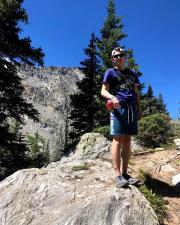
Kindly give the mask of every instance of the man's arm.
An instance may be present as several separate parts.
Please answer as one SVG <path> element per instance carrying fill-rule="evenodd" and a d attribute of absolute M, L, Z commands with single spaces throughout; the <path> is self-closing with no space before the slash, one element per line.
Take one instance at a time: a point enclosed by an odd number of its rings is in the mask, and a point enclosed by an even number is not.
<path fill-rule="evenodd" d="M 101 93 L 101 95 L 107 99 L 112 99 L 114 96 L 109 93 L 109 84 L 108 83 L 104 83 L 102 86 Z"/>
<path fill-rule="evenodd" d="M 109 84 L 107 83 L 103 83 L 101 91 L 101 95 L 107 99 L 110 99 L 111 100 L 113 104 L 113 108 L 119 108 L 120 106 L 119 100 L 114 96 L 113 95 L 109 93 Z"/>

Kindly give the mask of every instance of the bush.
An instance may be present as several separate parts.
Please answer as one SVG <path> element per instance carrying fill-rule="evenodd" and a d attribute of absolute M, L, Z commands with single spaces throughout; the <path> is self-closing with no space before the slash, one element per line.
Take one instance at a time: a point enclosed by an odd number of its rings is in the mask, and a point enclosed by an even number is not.
<path fill-rule="evenodd" d="M 110 137 L 110 126 L 101 126 L 103 127 L 98 127 L 93 130 L 92 132 L 93 132 L 97 133 L 95 132 L 100 133 L 103 135 L 108 139 L 110 139 L 111 135 Z"/>
<path fill-rule="evenodd" d="M 166 211 L 167 209 L 166 205 L 168 204 L 168 201 L 164 199 L 163 198 L 160 194 L 160 193 L 158 194 L 156 190 L 156 186 L 155 181 L 152 177 L 151 174 L 146 172 L 142 170 L 140 170 L 139 173 L 139 177 L 141 181 L 143 181 L 144 184 L 139 187 L 140 192 L 143 194 L 150 203 L 150 204 L 158 218 L 158 222 L 163 225 L 164 224 L 163 222 L 165 218 L 168 218 L 168 215 Z M 147 184 L 150 183 L 150 185 Z M 152 187 L 154 186 L 155 188 Z"/>
<path fill-rule="evenodd" d="M 48 163 L 50 158 L 49 153 L 49 142 L 46 143 L 45 139 L 36 132 L 34 135 L 34 136 L 27 133 L 27 143 L 29 148 L 29 152 L 27 152 L 27 156 L 31 163 L 30 163 L 32 167 L 38 167 L 38 168 L 43 166 Z"/>
<path fill-rule="evenodd" d="M 149 147 L 153 148 L 160 147 L 162 143 L 163 144 L 167 143 L 168 139 L 170 135 L 170 127 L 169 118 L 166 114 L 162 113 L 158 113 L 150 115 L 147 116 L 142 118 L 139 123 L 139 133 L 137 137 L 138 142 L 143 146 L 145 147 Z"/>
<path fill-rule="evenodd" d="M 150 204 L 158 218 L 158 222 L 161 224 L 163 224 L 163 221 L 166 216 L 167 218 L 166 207 L 165 205 L 167 204 L 167 203 L 162 197 L 152 192 L 152 191 L 151 189 L 150 191 L 146 185 L 142 185 L 139 189 L 140 191 L 146 198 L 150 203 Z"/>

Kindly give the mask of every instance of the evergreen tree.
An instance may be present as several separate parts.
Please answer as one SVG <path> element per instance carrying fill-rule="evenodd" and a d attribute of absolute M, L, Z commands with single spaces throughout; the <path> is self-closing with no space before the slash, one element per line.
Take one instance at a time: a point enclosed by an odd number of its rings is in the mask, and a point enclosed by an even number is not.
<path fill-rule="evenodd" d="M 107 13 L 107 17 L 104 23 L 103 27 L 100 31 L 100 37 L 98 40 L 98 49 L 99 49 L 98 53 L 100 60 L 101 64 L 98 77 L 97 78 L 97 85 L 96 87 L 99 92 L 99 94 L 97 100 L 98 111 L 97 112 L 97 117 L 99 120 L 99 126 L 104 126 L 108 124 L 109 124 L 109 112 L 106 111 L 105 106 L 104 97 L 103 99 L 100 95 L 100 91 L 102 83 L 102 78 L 104 74 L 107 69 L 112 67 L 113 65 L 112 64 L 111 53 L 114 48 L 120 45 L 120 41 L 124 39 L 124 38 L 128 36 L 122 30 L 124 26 L 122 22 L 122 17 L 116 15 L 115 9 L 115 5 L 114 0 L 109 0 L 108 2 Z M 126 51 L 127 55 L 127 67 L 134 69 L 137 71 L 139 76 L 141 76 L 141 74 L 138 70 L 138 66 L 135 61 L 133 57 L 133 51 L 134 50 L 130 49 Z M 124 48 L 124 45 L 120 47 Z"/>
<path fill-rule="evenodd" d="M 107 17 L 103 27 L 100 31 L 100 35 L 101 35 L 100 39 L 98 39 L 98 41 L 99 55 L 102 63 L 101 68 L 101 73 L 103 74 L 108 68 L 112 67 L 111 53 L 113 48 L 119 46 L 119 42 L 124 38 L 128 36 L 126 34 L 122 32 L 123 25 L 121 19 L 122 21 L 122 17 L 120 17 L 116 16 L 115 9 L 115 4 L 113 0 L 109 0 L 107 10 Z"/>
<path fill-rule="evenodd" d="M 157 113 L 166 113 L 164 114 L 169 115 L 166 109 L 166 106 L 163 99 L 162 94 L 158 94 L 160 95 L 157 97 L 155 97 L 153 93 L 153 89 L 151 85 L 149 85 L 148 88 L 147 92 L 142 96 L 141 104 L 142 112 L 143 112 L 143 116 L 145 116 Z"/>
<path fill-rule="evenodd" d="M 26 63 L 30 65 L 35 65 L 36 63 L 39 65 L 43 65 L 43 57 L 44 55 L 41 48 L 32 48 L 31 43 L 30 37 L 20 38 L 20 31 L 21 33 L 20 23 L 27 23 L 28 19 L 26 11 L 22 7 L 23 0 L 4 0 L 0 2 L 0 69 L 0 150 L 2 154 L 6 152 L 8 153 L 4 157 L 4 161 L 1 160 L 0 164 L 2 166 L 7 163 L 11 156 L 12 161 L 16 161 L 18 157 L 22 158 L 21 162 L 23 162 L 24 156 L 20 152 L 24 152 L 26 147 L 24 143 L 19 143 L 17 140 L 17 134 L 10 132 L 9 128 L 12 120 L 16 120 L 19 124 L 23 124 L 24 119 L 24 115 L 26 115 L 30 118 L 34 120 L 38 120 L 38 115 L 37 111 L 33 108 L 32 104 L 26 102 L 22 95 L 24 90 L 21 84 L 21 80 L 17 74 L 17 66 L 21 63 Z M 16 155 L 14 153 L 15 151 L 14 144 L 18 150 Z M 14 168 L 14 170 L 21 167 L 21 165 L 18 167 Z M 17 155 L 19 150 L 19 157 Z"/>
<path fill-rule="evenodd" d="M 164 113 L 168 115 L 168 113 L 166 109 L 166 104 L 164 102 L 162 94 L 160 93 L 158 97 L 157 98 L 157 103 L 156 110 L 160 113 Z"/>
<path fill-rule="evenodd" d="M 21 126 L 17 121 L 13 122 L 13 120 L 9 128 L 9 135 L 12 135 L 13 137 L 13 141 L 10 142 L 8 147 L 0 145 L 0 180 L 1 180 L 7 176 L 14 172 L 18 169 L 27 167 L 27 166 L 29 163 L 30 162 L 26 154 L 27 151 L 26 144 L 24 137 L 24 136 L 21 131 Z"/>
<path fill-rule="evenodd" d="M 154 96 L 153 94 L 153 90 L 151 85 L 149 85 L 148 88 L 147 92 L 142 96 L 141 104 L 141 108 L 142 110 L 143 116 L 151 115 L 151 114 L 156 112 L 157 110 L 156 111 L 157 100 Z"/>
<path fill-rule="evenodd" d="M 48 163 L 50 158 L 49 153 L 49 141 L 46 143 L 45 139 L 41 136 L 39 135 L 38 131 L 33 135 L 27 134 L 27 141 L 29 149 L 29 151 L 27 155 L 30 160 L 30 166 L 37 167 L 41 167 L 45 164 Z"/>
<path fill-rule="evenodd" d="M 126 67 L 132 69 L 134 69 L 138 75 L 139 77 L 143 75 L 142 74 L 139 70 L 139 67 L 134 58 L 133 53 L 134 55 L 133 49 L 128 49 L 126 53 L 127 57 L 127 63 Z M 143 84 L 141 88 L 142 90 L 143 86 Z"/>
<path fill-rule="evenodd" d="M 69 118 L 71 121 L 72 132 L 70 134 L 71 139 L 74 140 L 78 140 L 79 137 L 84 133 L 92 131 L 95 125 L 96 117 L 95 119 L 96 105 L 95 101 L 96 95 L 96 90 L 95 88 L 96 84 L 95 77 L 97 76 L 99 67 L 98 64 L 97 54 L 96 43 L 96 38 L 94 34 L 94 32 L 91 36 L 89 45 L 88 46 L 84 51 L 87 58 L 83 61 L 79 63 L 83 66 L 79 68 L 79 69 L 83 72 L 85 76 L 81 81 L 77 83 L 77 85 L 79 89 L 79 93 L 70 96 L 71 98 L 71 105 L 72 109 Z"/>

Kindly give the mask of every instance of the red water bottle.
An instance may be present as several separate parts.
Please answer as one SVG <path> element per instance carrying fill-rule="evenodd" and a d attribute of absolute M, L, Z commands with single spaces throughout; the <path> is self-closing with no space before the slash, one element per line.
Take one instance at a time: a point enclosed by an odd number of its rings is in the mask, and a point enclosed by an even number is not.
<path fill-rule="evenodd" d="M 110 111 L 113 109 L 113 102 L 111 100 L 107 100 L 106 104 L 106 108 L 109 112 Z"/>

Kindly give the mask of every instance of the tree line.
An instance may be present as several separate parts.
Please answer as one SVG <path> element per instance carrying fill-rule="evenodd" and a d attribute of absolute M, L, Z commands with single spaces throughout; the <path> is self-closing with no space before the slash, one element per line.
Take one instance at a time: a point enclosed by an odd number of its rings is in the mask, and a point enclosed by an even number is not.
<path fill-rule="evenodd" d="M 21 30 L 20 23 L 28 24 L 28 17 L 26 11 L 22 7 L 23 0 L 0 0 L 0 180 L 19 169 L 35 165 L 34 162 L 42 160 L 43 154 L 37 155 L 35 161 L 35 155 L 29 154 L 30 148 L 26 141 L 21 131 L 21 128 L 24 123 L 24 117 L 26 116 L 34 121 L 39 121 L 38 112 L 34 108 L 32 104 L 27 102 L 23 97 L 24 88 L 21 84 L 21 80 L 17 73 L 17 68 L 22 62 L 32 66 L 38 65 L 42 67 L 43 63 L 44 54 L 41 48 L 36 48 L 32 47 L 30 38 L 28 37 L 20 38 L 20 34 Z"/>

